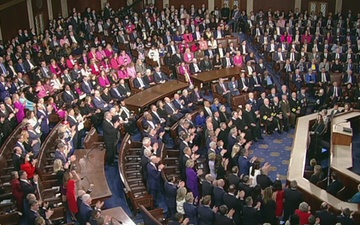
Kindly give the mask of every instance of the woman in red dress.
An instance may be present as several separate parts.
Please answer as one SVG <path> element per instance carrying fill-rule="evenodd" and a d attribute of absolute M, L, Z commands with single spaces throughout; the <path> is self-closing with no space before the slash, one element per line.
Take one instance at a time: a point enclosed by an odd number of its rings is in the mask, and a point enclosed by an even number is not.
<path fill-rule="evenodd" d="M 73 218 L 75 218 L 75 216 L 78 212 L 79 211 L 77 203 L 77 199 L 76 192 L 77 194 L 76 187 L 76 181 L 77 183 L 80 179 L 76 171 L 72 171 L 70 172 L 66 172 L 64 175 L 64 186 L 66 189 L 66 196 L 68 209 L 70 212 Z"/>
<path fill-rule="evenodd" d="M 16 201 L 16 204 L 18 211 L 22 211 L 23 209 L 23 204 L 24 194 L 21 188 L 20 182 L 19 178 L 18 173 L 17 171 L 12 171 L 11 174 L 12 179 L 11 182 L 11 188 L 13 197 Z"/>
<path fill-rule="evenodd" d="M 276 217 L 281 218 L 283 214 L 284 206 L 284 191 L 282 187 L 282 184 L 280 180 L 276 180 L 274 183 L 273 188 L 273 199 L 275 200 L 276 204 Z"/>
<path fill-rule="evenodd" d="M 34 176 L 36 171 L 36 167 L 35 166 L 37 162 L 37 159 L 35 159 L 31 156 L 28 153 L 25 158 L 25 163 L 20 166 L 21 170 L 24 170 L 27 174 L 28 179 L 31 180 L 32 180 Z"/>

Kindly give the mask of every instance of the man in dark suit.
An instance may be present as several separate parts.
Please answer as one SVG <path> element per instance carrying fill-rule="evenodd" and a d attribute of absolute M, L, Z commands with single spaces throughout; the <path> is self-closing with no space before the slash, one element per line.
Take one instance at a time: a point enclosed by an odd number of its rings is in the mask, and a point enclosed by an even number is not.
<path fill-rule="evenodd" d="M 210 61 L 208 56 L 205 56 L 203 60 L 201 60 L 200 65 L 200 70 L 203 71 L 208 71 L 213 70 L 213 66 L 211 61 Z"/>
<path fill-rule="evenodd" d="M 176 201 L 177 191 L 178 187 L 184 187 L 184 182 L 180 182 L 177 186 L 175 182 L 176 180 L 177 179 L 173 176 L 168 176 L 168 181 L 164 183 L 164 190 L 166 201 L 167 207 L 168 205 L 169 212 L 168 214 L 172 220 L 175 216 L 176 210 Z"/>
<path fill-rule="evenodd" d="M 229 186 L 231 185 L 235 185 L 235 187 L 239 187 L 237 186 L 239 185 L 241 180 L 240 179 L 238 175 L 239 170 L 237 166 L 233 166 L 231 171 L 232 173 L 228 175 L 227 179 Z"/>
<path fill-rule="evenodd" d="M 350 212 L 349 208 L 345 208 L 344 210 L 343 208 L 341 215 L 340 214 L 337 218 L 337 222 L 342 224 L 343 225 L 355 225 L 356 223 L 352 217 L 352 215 L 351 210 Z"/>
<path fill-rule="evenodd" d="M 213 188 L 214 188 L 212 184 L 212 183 L 215 178 L 213 178 L 211 174 L 207 174 L 206 176 L 205 174 L 205 179 L 202 183 L 202 188 L 201 186 L 202 191 L 202 195 L 204 196 L 209 195 L 211 198 L 213 195 Z"/>
<path fill-rule="evenodd" d="M 120 120 L 119 120 L 114 123 L 112 121 L 112 116 L 110 112 L 105 112 L 104 117 L 104 122 L 103 120 L 102 126 L 104 133 L 104 141 L 106 149 L 107 161 L 107 165 L 113 166 L 114 164 L 114 158 L 116 150 L 116 147 L 118 143 L 119 139 L 119 132 L 118 128 L 120 124 Z"/>
<path fill-rule="evenodd" d="M 225 195 L 224 187 L 225 183 L 223 179 L 219 179 L 217 182 L 217 186 L 213 188 L 214 198 L 214 205 L 218 207 L 224 204 L 223 199 L 224 193 Z"/>
<path fill-rule="evenodd" d="M 184 114 L 179 111 L 170 100 L 171 99 L 167 97 L 163 100 L 165 100 L 165 109 L 169 116 L 170 115 L 174 121 L 176 121 L 183 117 Z"/>
<path fill-rule="evenodd" d="M 160 71 L 160 67 L 156 67 L 155 69 L 154 76 L 155 83 L 159 84 L 160 83 L 164 83 L 169 80 L 169 79 L 166 74 Z"/>
<path fill-rule="evenodd" d="M 82 203 L 80 205 L 78 214 L 78 218 L 80 225 L 85 225 L 90 221 L 91 215 L 94 210 L 91 206 L 92 202 L 92 199 L 90 195 L 88 194 L 84 194 L 81 199 L 82 199 Z M 104 203 L 99 201 L 95 204 L 95 210 L 99 210 L 100 211 Z"/>
<path fill-rule="evenodd" d="M 158 201 L 157 203 L 158 196 L 160 193 L 161 173 L 162 170 L 165 166 L 162 164 L 158 165 L 159 161 L 160 163 L 160 158 L 159 158 L 155 156 L 152 156 L 150 157 L 150 161 L 147 165 L 148 178 L 147 179 L 147 187 L 149 190 L 149 192 L 153 197 L 156 205 L 158 206 Z"/>
<path fill-rule="evenodd" d="M 14 152 L 12 160 L 13 166 L 15 171 L 20 171 L 20 166 L 25 162 L 23 162 L 24 160 L 22 156 L 22 149 L 18 146 L 14 148 Z"/>
<path fill-rule="evenodd" d="M 331 174 L 331 181 L 326 190 L 329 193 L 334 196 L 336 196 L 339 191 L 344 187 L 343 183 L 339 180 L 336 172 L 334 170 Z"/>
<path fill-rule="evenodd" d="M 126 84 L 124 79 L 120 79 L 119 83 L 118 88 L 119 91 L 122 96 L 127 96 L 128 98 L 131 94 L 131 91 L 128 85 Z"/>
<path fill-rule="evenodd" d="M 246 224 L 252 225 L 259 224 L 261 215 L 260 213 L 260 209 L 261 203 L 259 202 L 258 201 L 254 208 L 253 205 L 253 200 L 251 196 L 245 198 L 245 205 L 243 208 L 243 220 L 248 222 Z"/>
<path fill-rule="evenodd" d="M 91 84 L 88 77 L 83 77 L 83 82 L 81 83 L 81 87 L 82 91 L 88 95 L 92 95 L 94 93 L 94 89 Z"/>
<path fill-rule="evenodd" d="M 252 107 L 250 104 L 246 104 L 245 107 L 244 114 L 243 112 L 244 118 L 245 123 L 246 121 L 246 126 L 247 126 L 251 129 L 252 137 L 253 137 L 255 142 L 259 140 L 257 139 L 263 139 L 261 135 L 261 131 L 260 126 L 257 120 L 254 110 L 252 110 L 253 105 Z"/>
<path fill-rule="evenodd" d="M 234 213 L 233 219 L 236 224 L 240 224 L 241 210 L 243 206 L 243 204 L 245 193 L 244 191 L 240 191 L 236 196 L 236 186 L 232 184 L 233 185 L 230 185 L 228 189 L 228 193 L 225 193 L 223 197 L 224 204 L 230 209 L 234 209 L 235 211 L 235 215 Z"/>
<path fill-rule="evenodd" d="M 222 63 L 222 68 L 230 68 L 234 66 L 234 64 L 233 60 L 230 56 L 230 53 L 228 52 L 224 55 L 226 56 L 221 59 Z"/>
<path fill-rule="evenodd" d="M 217 210 L 217 208 L 215 208 L 211 209 L 211 196 L 209 195 L 205 195 L 203 198 L 202 206 L 201 204 L 198 208 L 199 224 L 200 225 L 213 225 L 215 217 L 215 214 Z"/>
<path fill-rule="evenodd" d="M 104 111 L 105 111 L 109 110 L 112 106 L 112 105 L 105 102 L 102 98 L 99 91 L 100 90 L 96 90 L 94 93 L 93 103 L 96 108 L 101 110 Z"/>
<path fill-rule="evenodd" d="M 35 222 L 36 218 L 40 216 L 39 212 L 39 207 L 40 205 L 36 199 L 31 199 L 28 204 L 29 204 L 30 208 L 28 212 L 26 212 L 27 220 L 27 224 L 30 225 L 35 225 Z"/>
<path fill-rule="evenodd" d="M 303 202 L 303 194 L 298 190 L 297 189 L 297 182 L 295 181 L 291 181 L 289 187 L 290 188 L 285 189 L 284 202 L 284 215 L 283 220 L 287 220 L 294 212 L 298 207 L 301 202 Z"/>
<path fill-rule="evenodd" d="M 62 97 L 64 102 L 67 103 L 72 104 L 70 105 L 76 104 L 78 100 L 77 97 L 71 89 L 69 84 L 66 84 L 65 88 L 65 92 L 64 90 Z"/>
<path fill-rule="evenodd" d="M 118 88 L 115 83 L 112 83 L 110 90 L 110 93 L 111 97 L 117 99 L 119 101 L 121 101 L 125 99 L 126 98 L 126 94 L 125 96 L 121 94 Z"/>
<path fill-rule="evenodd" d="M 229 211 L 227 206 L 225 205 L 221 205 L 219 208 L 218 213 L 215 214 L 215 223 L 213 224 L 219 225 L 217 224 L 222 224 L 235 225 L 235 223 L 233 219 L 232 218 L 235 212 L 235 210 L 234 209 L 230 209 L 230 211 Z"/>
<path fill-rule="evenodd" d="M 40 139 L 41 135 L 35 131 L 33 126 L 29 123 L 26 125 L 29 136 L 29 143 L 33 143 L 32 148 L 35 158 L 38 154 L 40 150 L 41 144 L 41 143 Z"/>
<path fill-rule="evenodd" d="M 174 100 L 172 102 L 174 107 L 183 114 L 189 113 L 192 112 L 192 109 L 185 105 L 184 102 L 185 104 L 184 100 L 180 99 L 180 98 L 179 94 L 175 93 L 177 94 L 174 94 Z"/>
<path fill-rule="evenodd" d="M 332 213 L 329 212 L 330 206 L 325 202 L 323 202 L 320 207 L 320 210 L 315 212 L 315 217 L 320 219 L 321 223 L 322 224 L 331 225 L 335 225 L 336 223 L 336 216 Z"/>
<path fill-rule="evenodd" d="M 27 177 L 27 173 L 25 171 L 21 170 L 19 171 L 20 185 L 25 197 L 29 194 L 36 194 L 37 186 L 38 176 L 36 175 L 34 175 L 33 180 L 33 182 L 29 181 Z"/>
<path fill-rule="evenodd" d="M 142 77 L 141 73 L 137 73 L 136 77 L 133 81 L 134 87 L 138 89 L 143 90 L 149 88 L 150 86 L 149 84 L 145 82 L 145 81 Z"/>
<path fill-rule="evenodd" d="M 231 101 L 231 93 L 226 84 L 225 84 L 223 79 L 221 78 L 220 77 L 219 82 L 216 86 L 216 89 L 217 93 L 218 93 L 223 96 L 227 99 L 228 105 Z"/>
<path fill-rule="evenodd" d="M 256 157 L 252 157 L 251 159 L 248 158 L 249 154 L 248 147 L 241 149 L 242 156 L 239 157 L 238 161 L 238 165 L 240 169 L 239 175 L 249 175 L 249 170 L 253 163 L 256 159 Z"/>
<path fill-rule="evenodd" d="M 190 64 L 189 66 L 191 74 L 196 74 L 202 72 L 201 68 L 200 70 L 200 65 L 198 63 L 196 58 L 194 58 Z"/>

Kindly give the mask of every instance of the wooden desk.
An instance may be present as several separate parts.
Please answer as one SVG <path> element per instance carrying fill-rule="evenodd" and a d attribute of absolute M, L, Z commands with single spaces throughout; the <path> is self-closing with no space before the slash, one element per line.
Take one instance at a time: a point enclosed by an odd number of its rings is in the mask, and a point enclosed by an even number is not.
<path fill-rule="evenodd" d="M 112 195 L 107 182 L 104 169 L 104 157 L 105 151 L 101 151 L 97 149 L 89 150 L 91 149 L 84 149 L 80 150 L 76 150 L 74 154 L 77 158 L 76 163 L 76 170 L 82 180 L 78 181 L 78 189 L 82 189 L 86 191 L 90 186 L 90 184 L 94 184 L 94 187 L 92 189 L 91 196 L 94 204 L 95 202 L 100 200 L 104 200 L 108 198 Z"/>
<path fill-rule="evenodd" d="M 315 120 L 317 116 L 317 112 L 309 115 L 298 118 L 297 123 L 291 156 L 289 164 L 288 175 L 288 181 L 296 180 L 298 184 L 298 188 L 304 193 L 305 197 L 305 201 L 311 205 L 311 208 L 315 210 L 319 208 L 320 204 L 323 202 L 327 202 L 331 206 L 334 211 L 339 212 L 341 209 L 348 208 L 352 211 L 358 211 L 358 204 L 354 204 L 342 201 L 335 197 L 329 194 L 324 190 L 311 183 L 304 176 L 304 170 L 306 162 L 306 144 L 309 140 L 309 125 L 310 121 Z M 334 161 L 332 156 L 331 162 L 331 166 L 333 166 Z M 351 171 L 348 170 L 343 172 L 349 173 Z M 349 152 L 351 156 L 351 152 L 349 151 Z"/>
<path fill-rule="evenodd" d="M 203 72 L 196 75 L 192 75 L 191 78 L 193 80 L 194 86 L 196 86 L 200 88 L 202 84 L 217 80 L 220 78 L 228 78 L 239 75 L 243 69 L 238 67 L 234 67 L 230 68 L 226 68 L 218 70 L 214 70 L 206 72 Z"/>
<path fill-rule="evenodd" d="M 331 148 L 331 152 L 330 165 L 332 171 L 337 171 L 339 177 L 349 190 L 353 192 L 357 192 L 357 186 L 360 181 L 360 176 L 349 169 L 353 166 L 353 159 L 351 145 L 343 145 L 342 141 L 337 143 L 338 144 L 332 143 Z M 352 118 L 360 116 L 360 111 L 351 111 L 353 112 L 343 113 L 335 116 L 332 121 L 332 125 L 339 124 L 339 125 L 344 121 L 348 120 Z M 338 134 L 332 132 L 332 139 Z"/>
<path fill-rule="evenodd" d="M 117 208 L 113 208 L 105 210 L 102 211 L 102 215 L 107 215 L 117 219 L 117 220 L 121 221 L 123 225 L 135 225 L 135 224 L 131 218 L 126 214 L 122 208 L 123 207 L 115 207 Z M 116 225 L 120 225 L 120 223 L 114 219 L 112 219 L 113 224 Z"/>
<path fill-rule="evenodd" d="M 350 122 L 343 122 L 341 121 L 337 123 L 334 123 L 334 121 L 338 121 L 340 120 L 335 118 L 337 117 L 333 118 L 336 120 L 332 121 L 332 144 L 337 145 L 341 145 L 350 146 L 350 145 L 352 142 L 352 134 L 353 136 L 352 130 L 350 133 L 344 132 L 343 128 L 350 128 L 351 130 L 351 126 Z"/>
<path fill-rule="evenodd" d="M 177 80 L 170 80 L 166 82 L 165 83 L 154 86 L 135 94 L 124 100 L 126 105 L 128 108 L 136 113 L 138 113 L 146 107 L 148 107 L 152 104 L 156 103 L 159 100 L 163 99 L 164 97 L 168 97 L 173 95 L 175 93 L 188 87 L 188 84 Z"/>

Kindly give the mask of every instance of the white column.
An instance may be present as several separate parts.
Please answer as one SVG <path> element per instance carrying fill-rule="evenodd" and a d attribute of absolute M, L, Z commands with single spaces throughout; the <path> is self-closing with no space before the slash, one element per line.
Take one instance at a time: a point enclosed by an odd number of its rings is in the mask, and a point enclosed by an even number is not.
<path fill-rule="evenodd" d="M 67 0 L 61 0 L 61 10 L 62 16 L 63 18 L 67 18 L 68 16 L 68 7 Z"/>
<path fill-rule="evenodd" d="M 170 5 L 169 4 L 169 0 L 163 0 L 163 7 L 164 9 L 166 5 Z M 210 1 L 212 0 L 208 0 Z M 171 6 L 169 6 L 169 7 L 170 7 Z"/>
<path fill-rule="evenodd" d="M 35 29 L 34 17 L 33 13 L 32 2 L 31 0 L 26 0 L 27 5 L 27 9 L 29 22 L 29 26 L 30 28 L 34 28 Z"/>
<path fill-rule="evenodd" d="M 208 0 L 208 11 L 211 12 L 214 10 L 215 6 L 215 1 L 213 0 Z"/>
<path fill-rule="evenodd" d="M 341 14 L 342 10 L 342 6 L 343 0 L 336 0 L 335 9 L 335 13 L 339 13 L 340 12 Z"/>
<path fill-rule="evenodd" d="M 250 14 L 250 12 L 253 11 L 254 5 L 254 1 L 252 0 L 247 0 L 247 6 L 246 11 L 249 16 Z"/>
<path fill-rule="evenodd" d="M 53 13 L 52 4 L 52 0 L 47 0 L 47 4 L 48 12 L 49 20 L 52 20 L 54 18 Z"/>
<path fill-rule="evenodd" d="M 294 10 L 294 12 L 297 7 L 301 12 L 301 0 L 295 0 Z"/>

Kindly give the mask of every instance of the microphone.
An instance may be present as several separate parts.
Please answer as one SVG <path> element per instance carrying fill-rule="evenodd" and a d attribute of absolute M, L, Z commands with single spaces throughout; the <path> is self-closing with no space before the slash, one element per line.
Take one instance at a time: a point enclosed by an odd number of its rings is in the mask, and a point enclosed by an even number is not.
<path fill-rule="evenodd" d="M 349 120 L 345 120 L 341 121 L 337 123 L 334 125 L 334 129 L 336 129 L 338 125 L 342 124 L 343 123 L 347 123 L 348 121 Z"/>
<path fill-rule="evenodd" d="M 123 222 L 122 222 L 116 218 L 115 217 L 111 217 L 111 221 L 113 219 L 120 224 L 123 224 Z"/>

